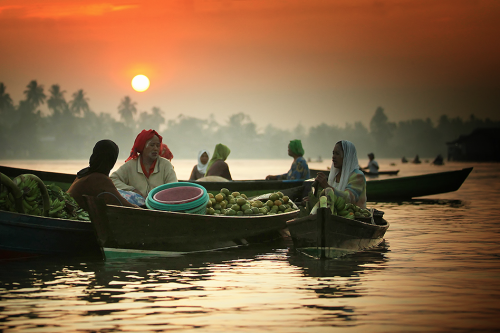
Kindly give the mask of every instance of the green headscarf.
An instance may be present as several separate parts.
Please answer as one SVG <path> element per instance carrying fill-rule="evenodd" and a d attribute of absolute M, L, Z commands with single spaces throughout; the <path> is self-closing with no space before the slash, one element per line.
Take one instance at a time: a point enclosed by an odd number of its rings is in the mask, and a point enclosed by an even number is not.
<path fill-rule="evenodd" d="M 230 153 L 230 149 L 226 146 L 220 143 L 215 146 L 215 149 L 211 159 L 208 163 L 205 174 L 206 176 L 208 172 L 213 163 L 217 160 L 221 160 L 225 161 L 229 155 Z"/>
<path fill-rule="evenodd" d="M 291 140 L 289 144 L 290 149 L 295 155 L 302 156 L 304 155 L 304 150 L 302 146 L 301 140 Z"/>

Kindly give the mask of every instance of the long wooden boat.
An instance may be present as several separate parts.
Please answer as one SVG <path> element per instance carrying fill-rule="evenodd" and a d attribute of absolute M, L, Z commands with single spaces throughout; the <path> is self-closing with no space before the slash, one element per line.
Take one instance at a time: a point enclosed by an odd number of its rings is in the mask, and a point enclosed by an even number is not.
<path fill-rule="evenodd" d="M 184 252 L 203 251 L 270 241 L 281 237 L 287 226 L 286 222 L 298 216 L 299 210 L 281 214 L 254 216 L 224 216 L 202 215 L 106 205 L 102 200 L 87 196 L 86 200 L 89 208 L 89 214 L 96 231 L 101 246 L 105 248 L 116 248 L 155 251 L 169 251 Z"/>
<path fill-rule="evenodd" d="M 362 170 L 363 173 L 368 176 L 372 176 L 387 175 L 396 176 L 399 172 L 399 170 L 384 170 L 380 171 L 377 173 L 372 173 L 368 171 L 364 170 Z M 317 174 L 320 172 L 324 173 L 327 177 L 329 174 L 330 170 L 312 169 L 310 169 L 310 174 L 311 178 L 316 178 Z"/>
<path fill-rule="evenodd" d="M 0 260 L 7 260 L 42 256 L 59 257 L 82 257 L 103 258 L 103 254 L 100 245 L 99 245 L 93 228 L 90 222 L 37 216 L 0 210 Z"/>
<path fill-rule="evenodd" d="M 301 252 L 316 258 L 336 258 L 353 253 L 376 247 L 384 241 L 384 236 L 390 224 L 383 218 L 375 219 L 373 223 L 344 218 L 340 216 L 332 215 L 329 208 L 319 208 L 317 214 L 294 219 L 287 222 L 287 226 L 295 248 Z"/>
<path fill-rule="evenodd" d="M 372 202 L 377 201 L 396 201 L 407 200 L 412 198 L 437 194 L 450 192 L 458 190 L 473 169 L 472 167 L 459 170 L 404 177 L 398 177 L 382 179 L 371 179 L 367 180 L 367 199 Z M 226 187 L 231 191 L 239 191 L 249 196 L 255 196 L 274 191 L 297 191 L 303 184 L 305 188 L 303 193 L 307 192 L 307 189 L 313 181 L 276 181 L 254 180 L 242 180 L 240 181 L 214 182 L 199 182 L 210 192 L 218 192 L 222 188 Z M 49 172 L 0 166 L 0 171 L 10 177 L 15 177 L 21 174 L 28 173 L 34 174 L 40 177 L 44 182 L 49 183 L 54 182 L 64 190 L 70 186 L 76 175 Z"/>
<path fill-rule="evenodd" d="M 367 200 L 372 202 L 375 201 L 400 201 L 418 197 L 451 192 L 458 190 L 473 169 L 473 167 L 458 170 L 404 177 L 400 177 L 385 179 L 367 181 Z"/>
<path fill-rule="evenodd" d="M 232 192 L 237 191 L 244 193 L 248 196 L 255 196 L 274 191 L 283 191 L 283 190 L 295 188 L 302 185 L 305 180 L 275 180 L 271 181 L 263 180 L 236 180 L 232 181 L 210 181 L 196 182 L 205 187 L 208 192 L 217 193 L 223 188 L 226 188 Z M 37 176 L 46 183 L 54 183 L 64 190 L 68 189 L 76 177 L 76 174 L 71 174 L 34 170 L 3 166 L 0 166 L 0 172 L 12 178 L 13 178 L 22 174 L 33 174 Z"/>

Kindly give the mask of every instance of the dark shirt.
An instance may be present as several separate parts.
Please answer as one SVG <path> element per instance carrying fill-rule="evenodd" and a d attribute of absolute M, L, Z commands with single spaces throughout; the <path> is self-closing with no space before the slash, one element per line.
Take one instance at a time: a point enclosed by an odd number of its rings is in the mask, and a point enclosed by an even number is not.
<path fill-rule="evenodd" d="M 217 160 L 211 165 L 207 174 L 207 176 L 219 176 L 225 178 L 229 180 L 233 180 L 230 173 L 229 168 L 226 162 L 220 159 L 221 160 Z"/>
<path fill-rule="evenodd" d="M 104 194 L 100 196 L 107 204 L 117 205 L 121 205 L 129 207 L 136 207 L 121 196 L 110 178 L 106 175 L 98 172 L 94 172 L 80 178 L 76 178 L 70 187 L 67 192 L 73 197 L 80 207 L 88 211 L 88 208 L 82 195 L 96 196 L 104 192 L 108 192 L 114 194 Z"/>
<path fill-rule="evenodd" d="M 192 170 L 189 180 L 196 180 L 200 178 L 204 177 L 204 174 L 198 171 L 197 165 L 195 165 Z"/>

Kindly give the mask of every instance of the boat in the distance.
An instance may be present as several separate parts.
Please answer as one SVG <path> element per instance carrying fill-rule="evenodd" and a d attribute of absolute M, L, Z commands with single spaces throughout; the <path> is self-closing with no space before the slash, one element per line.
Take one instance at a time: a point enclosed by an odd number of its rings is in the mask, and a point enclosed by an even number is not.
<path fill-rule="evenodd" d="M 458 190 L 471 172 L 473 168 L 471 167 L 459 170 L 449 171 L 419 175 L 375 180 L 369 180 L 366 182 L 367 190 L 367 200 L 372 202 L 375 201 L 398 201 L 407 200 L 413 198 L 451 192 Z"/>

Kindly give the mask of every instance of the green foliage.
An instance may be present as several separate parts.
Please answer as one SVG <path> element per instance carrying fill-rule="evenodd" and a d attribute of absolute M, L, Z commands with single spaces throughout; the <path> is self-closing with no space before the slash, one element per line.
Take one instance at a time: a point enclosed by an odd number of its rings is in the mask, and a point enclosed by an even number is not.
<path fill-rule="evenodd" d="M 72 94 L 72 100 L 66 102 L 64 92 L 56 83 L 49 90 L 50 95 L 47 99 L 42 86 L 33 79 L 24 92 L 26 97 L 15 106 L 4 84 L 0 82 L 0 139 L 2 143 L 0 158 L 88 159 L 96 142 L 102 139 L 111 139 L 117 143 L 121 152 L 119 161 L 127 157 L 137 134 L 143 129 L 155 129 L 161 134 L 176 158 L 196 160 L 198 150 L 205 148 L 211 152 L 217 143 L 224 143 L 232 150 L 229 158 L 288 159 L 287 147 L 290 140 L 300 139 L 306 152 L 304 157 L 314 159 L 321 156 L 326 162 L 330 159 L 334 144 L 341 139 L 349 140 L 357 146 L 358 158 L 362 159 L 370 152 L 375 152 L 377 157 L 393 157 L 410 156 L 433 157 L 439 154 L 446 155 L 447 148 L 446 143 L 471 132 L 478 127 L 500 127 L 500 122 L 478 119 L 472 116 L 468 119 L 451 118 L 443 114 L 436 125 L 429 119 L 414 119 L 396 123 L 389 120 L 382 107 L 378 107 L 370 121 L 369 129 L 360 122 L 345 125 L 321 123 L 308 129 L 299 124 L 293 130 L 280 129 L 271 124 L 260 126 L 259 120 L 243 113 L 234 113 L 222 124 L 215 121 L 213 115 L 208 115 L 206 120 L 185 115 L 166 121 L 163 111 L 158 107 L 138 113 L 137 104 L 129 96 L 125 96 L 116 107 L 120 115 L 120 121 L 104 111 L 98 114 L 92 111 L 88 103 L 89 99 L 81 89 Z M 43 116 L 37 108 L 46 101 L 51 114 Z"/>

